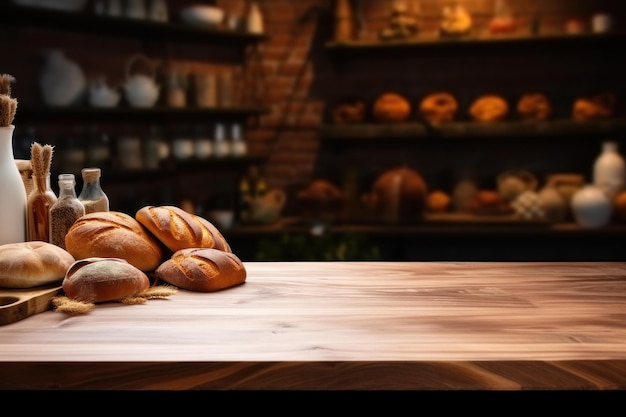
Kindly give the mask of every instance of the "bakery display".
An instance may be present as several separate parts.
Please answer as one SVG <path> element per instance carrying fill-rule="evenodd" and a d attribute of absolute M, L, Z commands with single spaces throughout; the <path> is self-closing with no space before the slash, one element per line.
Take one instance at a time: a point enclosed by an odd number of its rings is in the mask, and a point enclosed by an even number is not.
<path fill-rule="evenodd" d="M 471 104 L 469 111 L 470 116 L 476 121 L 481 122 L 493 122 L 502 120 L 508 115 L 509 109 L 507 101 L 501 96 L 494 94 L 487 94 L 479 97 Z"/>
<path fill-rule="evenodd" d="M 419 114 L 422 119 L 429 123 L 434 125 L 446 122 L 453 121 L 459 106 L 455 96 L 447 92 L 437 92 L 426 95 L 419 104 Z"/>
<path fill-rule="evenodd" d="M 383 123 L 399 123 L 407 121 L 411 114 L 412 108 L 409 100 L 400 94 L 393 92 L 386 92 L 381 95 L 375 100 L 372 113 L 375 121 Z"/>
<path fill-rule="evenodd" d="M 440 35 L 443 37 L 458 37 L 470 35 L 473 23 L 472 17 L 463 5 L 457 3 L 451 6 L 447 6 L 443 8 L 442 19 L 440 26 Z"/>
<path fill-rule="evenodd" d="M 107 212 L 96 212 L 85 215 L 77 220 L 68 231 L 65 239 L 67 251 L 77 260 L 94 257 L 113 258 L 119 258 L 124 259 L 134 266 L 143 271 L 153 271 L 163 260 L 163 248 L 161 243 L 145 228 L 135 219 L 129 215 L 122 212 L 111 211 Z"/>
<path fill-rule="evenodd" d="M 158 267 L 155 273 L 159 279 L 177 287 L 191 291 L 210 292 L 221 290 L 241 284 L 245 282 L 247 273 L 242 261 L 233 253 L 210 248 L 189 248 L 177 251 L 166 261 Z"/>
<path fill-rule="evenodd" d="M 542 93 L 524 93 L 517 102 L 516 108 L 517 112 L 521 119 L 531 121 L 544 121 L 549 119 L 553 111 L 552 104 L 546 95 Z"/>
<path fill-rule="evenodd" d="M 188 248 L 213 248 L 224 251 L 231 251 L 230 247 L 223 236 L 213 224 L 200 216 L 188 212 L 176 206 L 144 206 L 135 213 L 135 219 L 172 252 Z"/>
<path fill-rule="evenodd" d="M 41 241 L 22 242 L 0 245 L 0 287 L 7 288 L 29 288 L 56 283 L 61 283 L 69 266 L 75 261 L 74 257 L 67 251 L 53 244 Z"/>

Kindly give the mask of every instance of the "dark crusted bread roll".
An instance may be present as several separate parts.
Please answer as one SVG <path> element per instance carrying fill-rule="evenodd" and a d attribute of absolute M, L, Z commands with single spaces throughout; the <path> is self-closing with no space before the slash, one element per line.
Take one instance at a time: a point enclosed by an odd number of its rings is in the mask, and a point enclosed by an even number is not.
<path fill-rule="evenodd" d="M 86 258 L 73 263 L 68 270 L 62 284 L 62 288 L 66 296 L 75 300 L 93 303 L 123 299 L 145 291 L 151 286 L 146 274 L 123 259 L 117 258 Z"/>
<path fill-rule="evenodd" d="M 242 284 L 246 279 L 247 272 L 241 260 L 233 253 L 210 248 L 189 248 L 180 250 L 174 253 L 171 258 L 160 265 L 155 272 L 157 278 L 177 287 L 193 291 L 211 292 Z"/>

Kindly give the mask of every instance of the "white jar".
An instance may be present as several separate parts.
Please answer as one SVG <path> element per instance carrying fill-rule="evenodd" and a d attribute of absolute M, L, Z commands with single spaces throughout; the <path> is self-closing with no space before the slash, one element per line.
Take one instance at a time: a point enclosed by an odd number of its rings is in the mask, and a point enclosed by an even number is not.
<path fill-rule="evenodd" d="M 610 221 L 612 213 L 612 202 L 601 188 L 592 184 L 587 184 L 580 189 L 572 196 L 571 207 L 576 223 L 582 227 L 587 228 L 600 228 L 606 226 Z"/>
<path fill-rule="evenodd" d="M 618 151 L 618 144 L 611 141 L 605 141 L 602 146 L 602 151 L 594 163 L 593 172 L 593 184 L 604 190 L 609 199 L 613 199 L 616 194 L 626 189 L 626 164 L 623 158 Z"/>
<path fill-rule="evenodd" d="M 194 153 L 194 143 L 193 139 L 189 137 L 182 136 L 177 138 L 173 141 L 172 152 L 174 156 L 178 160 L 185 160 L 193 157 Z"/>

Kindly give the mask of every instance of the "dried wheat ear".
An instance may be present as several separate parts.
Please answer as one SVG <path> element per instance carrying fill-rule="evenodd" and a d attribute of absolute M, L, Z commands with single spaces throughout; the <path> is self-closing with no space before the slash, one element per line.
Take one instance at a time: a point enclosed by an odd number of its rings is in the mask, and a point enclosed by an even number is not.
<path fill-rule="evenodd" d="M 17 100 L 11 97 L 11 84 L 15 81 L 14 77 L 8 74 L 0 74 L 0 127 L 6 127 L 12 124 L 14 119 L 17 107 Z"/>

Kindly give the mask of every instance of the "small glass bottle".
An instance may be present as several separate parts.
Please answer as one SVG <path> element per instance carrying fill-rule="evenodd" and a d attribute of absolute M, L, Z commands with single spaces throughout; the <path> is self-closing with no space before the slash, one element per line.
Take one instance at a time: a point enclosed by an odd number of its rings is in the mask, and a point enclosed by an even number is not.
<path fill-rule="evenodd" d="M 59 191 L 59 195 L 57 200 L 50 208 L 49 216 L 50 220 L 49 235 L 49 242 L 66 250 L 65 243 L 65 237 L 68 231 L 77 219 L 81 217 L 85 214 L 85 209 L 82 203 L 76 196 L 75 187 L 76 183 L 74 174 L 59 174 L 58 179 Z"/>
<path fill-rule="evenodd" d="M 247 152 L 247 145 L 243 137 L 242 130 L 242 126 L 238 123 L 234 123 L 231 127 L 231 149 L 232 155 L 238 157 L 245 156 Z"/>
<path fill-rule="evenodd" d="M 33 189 L 28 197 L 27 204 L 27 213 L 28 241 L 40 241 L 49 242 L 49 215 L 50 207 L 57 201 L 57 197 L 50 185 L 50 173 L 49 171 L 40 177 L 33 173 Z"/>
<path fill-rule="evenodd" d="M 101 172 L 100 168 L 91 167 L 89 168 L 83 168 L 81 172 L 83 180 L 83 186 L 81 192 L 78 197 L 78 199 L 83 205 L 85 210 L 85 214 L 96 212 L 105 212 L 109 211 L 109 199 L 102 189 L 100 184 Z"/>
<path fill-rule="evenodd" d="M 225 126 L 221 123 L 218 123 L 215 128 L 214 143 L 213 148 L 213 152 L 216 157 L 226 157 L 230 156 L 231 152 L 231 148 L 230 143 L 226 138 Z"/>

